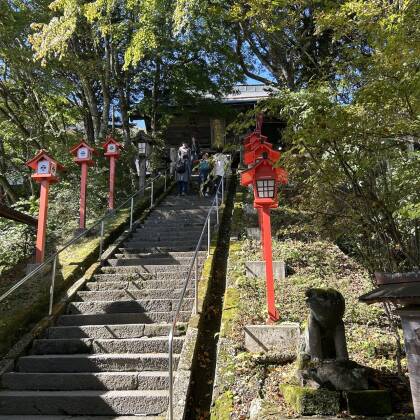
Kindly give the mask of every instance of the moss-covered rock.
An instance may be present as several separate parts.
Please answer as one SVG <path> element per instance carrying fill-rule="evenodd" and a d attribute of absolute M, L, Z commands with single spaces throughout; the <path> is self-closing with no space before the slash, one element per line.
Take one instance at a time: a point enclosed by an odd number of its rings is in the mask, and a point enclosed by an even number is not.
<path fill-rule="evenodd" d="M 280 389 L 286 402 L 298 413 L 302 415 L 336 415 L 340 410 L 340 393 L 323 389 L 312 389 L 294 385 L 281 384 Z"/>
<path fill-rule="evenodd" d="M 211 411 L 211 420 L 229 420 L 233 411 L 233 393 L 230 391 L 226 391 L 217 398 Z"/>

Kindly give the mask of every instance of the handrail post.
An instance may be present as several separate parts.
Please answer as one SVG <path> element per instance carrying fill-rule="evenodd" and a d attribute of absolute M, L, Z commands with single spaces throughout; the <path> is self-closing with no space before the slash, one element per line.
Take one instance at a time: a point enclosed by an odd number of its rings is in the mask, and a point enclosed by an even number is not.
<path fill-rule="evenodd" d="M 104 241 L 104 220 L 101 221 L 100 232 L 100 239 L 99 256 L 99 261 L 101 261 L 102 257 Z"/>
<path fill-rule="evenodd" d="M 57 256 L 55 256 L 53 263 L 51 278 L 50 295 L 49 306 L 49 310 L 48 315 L 51 316 L 52 314 L 53 305 L 54 297 L 55 282 L 56 272 L 57 260 Z"/>
<path fill-rule="evenodd" d="M 216 221 L 218 227 L 219 224 L 219 206 L 218 195 L 218 191 L 217 189 L 216 196 Z"/>
<path fill-rule="evenodd" d="M 173 420 L 173 332 L 174 334 L 173 327 L 172 328 L 169 335 L 168 344 L 168 354 L 169 376 L 169 411 L 168 409 L 169 416 L 169 420 Z"/>
<path fill-rule="evenodd" d="M 150 204 L 150 208 L 154 207 L 153 206 L 153 202 L 154 190 L 154 181 L 152 178 L 151 185 L 151 193 Z"/>
<path fill-rule="evenodd" d="M 224 199 L 224 176 L 222 176 L 221 183 L 222 183 L 221 188 L 221 202 L 223 205 Z"/>
<path fill-rule="evenodd" d="M 208 220 L 208 227 L 207 225 L 208 229 L 208 256 L 210 256 L 211 237 L 211 217 L 209 217 Z"/>
<path fill-rule="evenodd" d="M 164 185 L 164 192 L 166 192 L 167 188 L 167 171 L 165 168 L 165 172 Z"/>
<path fill-rule="evenodd" d="M 130 231 L 132 231 L 133 225 L 134 208 L 134 197 L 131 198 L 130 211 Z"/>
<path fill-rule="evenodd" d="M 194 311 L 194 315 L 197 315 L 198 311 L 198 256 L 197 254 L 195 261 L 195 300 Z"/>

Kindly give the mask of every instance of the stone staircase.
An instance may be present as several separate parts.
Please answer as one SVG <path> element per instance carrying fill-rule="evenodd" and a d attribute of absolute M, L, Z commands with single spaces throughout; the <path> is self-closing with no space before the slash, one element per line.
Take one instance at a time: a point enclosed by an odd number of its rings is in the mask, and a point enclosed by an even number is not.
<path fill-rule="evenodd" d="M 66 313 L 58 318 L 56 325 L 48 329 L 44 337 L 34 341 L 30 353 L 18 359 L 15 365 L 15 371 L 3 374 L 0 395 L 0 418 L 48 418 L 46 416 L 156 416 L 165 412 L 168 405 L 168 349 L 167 336 L 193 254 L 210 204 L 209 200 L 192 196 L 178 197 L 170 195 L 162 203 L 123 245 L 114 257 L 106 261 L 101 270 L 67 306 Z M 194 289 L 191 284 L 185 298 L 174 342 L 174 361 L 177 366 L 182 348 L 187 325 L 193 306 Z M 206 237 L 199 255 L 200 271 L 206 257 Z"/>

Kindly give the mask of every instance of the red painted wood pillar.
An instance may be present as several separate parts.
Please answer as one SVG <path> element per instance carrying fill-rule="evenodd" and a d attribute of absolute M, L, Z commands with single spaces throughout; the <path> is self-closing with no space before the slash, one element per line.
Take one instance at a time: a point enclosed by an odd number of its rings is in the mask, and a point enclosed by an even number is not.
<path fill-rule="evenodd" d="M 266 273 L 266 294 L 268 314 L 269 315 L 268 322 L 273 322 L 278 321 L 280 317 L 275 305 L 275 298 L 274 283 L 273 272 L 272 249 L 271 227 L 270 214 L 270 208 L 267 206 L 262 206 L 262 227 L 264 247 L 264 254 Z"/>
<path fill-rule="evenodd" d="M 261 242 L 263 257 L 265 260 L 265 256 L 264 239 L 263 225 L 262 218 L 262 208 L 260 207 L 257 208 L 259 224 L 260 230 Z"/>
<path fill-rule="evenodd" d="M 114 195 L 115 177 L 115 173 L 116 161 L 114 156 L 110 156 L 110 167 L 109 188 L 109 192 L 108 209 L 110 210 L 114 210 Z"/>
<path fill-rule="evenodd" d="M 86 208 L 87 188 L 88 166 L 88 162 L 82 162 L 81 165 L 81 176 L 80 199 L 80 207 L 79 228 L 81 229 L 85 229 L 86 225 Z"/>
<path fill-rule="evenodd" d="M 43 263 L 45 255 L 46 229 L 47 227 L 48 207 L 48 200 L 49 186 L 50 184 L 48 180 L 42 180 L 40 183 L 40 199 L 39 210 L 38 223 L 36 245 L 36 263 Z"/>

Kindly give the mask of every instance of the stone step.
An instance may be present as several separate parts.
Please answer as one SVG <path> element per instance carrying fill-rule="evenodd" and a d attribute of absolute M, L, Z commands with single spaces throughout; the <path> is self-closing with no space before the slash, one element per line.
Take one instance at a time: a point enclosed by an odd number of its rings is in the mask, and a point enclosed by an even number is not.
<path fill-rule="evenodd" d="M 144 337 L 140 338 L 116 339 L 94 339 L 90 338 L 80 339 L 39 339 L 34 341 L 30 354 L 34 355 L 59 354 L 86 354 L 119 353 L 163 353 L 168 351 L 168 341 L 167 337 Z M 177 353 L 181 352 L 184 337 L 176 337 L 174 340 L 174 352 Z"/>
<path fill-rule="evenodd" d="M 163 390 L 145 391 L 140 390 L 118 391 L 94 391 L 83 390 L 81 391 L 0 391 L 0 414 L 8 414 L 12 415 L 18 413 L 22 415 L 58 414 L 75 415 L 126 415 L 131 414 L 156 415 L 160 414 L 167 409 L 168 401 L 168 392 Z"/>
<path fill-rule="evenodd" d="M 124 247 L 131 249 L 141 249 L 146 250 L 156 248 L 175 250 L 180 249 L 184 249 L 188 246 L 188 250 L 195 250 L 198 243 L 198 238 L 195 240 L 190 239 L 184 240 L 169 240 L 165 239 L 159 240 L 154 239 L 146 240 L 129 240 L 124 243 Z M 207 245 L 207 238 L 204 238 L 202 242 L 201 250 L 204 250 Z"/>
<path fill-rule="evenodd" d="M 126 245 L 125 250 L 128 252 L 136 253 L 137 252 L 170 252 L 174 251 L 191 252 L 195 251 L 197 243 L 193 244 L 185 244 L 177 246 L 173 246 L 172 244 L 166 245 L 161 245 L 147 246 L 146 244 L 139 242 L 135 243 L 128 245 Z M 203 251 L 207 251 L 207 240 L 201 245 L 200 250 Z"/>
<path fill-rule="evenodd" d="M 113 274 L 114 273 L 118 274 L 123 273 L 149 273 L 172 272 L 185 272 L 189 269 L 189 265 L 145 265 L 143 266 L 135 265 L 127 266 L 106 266 L 101 269 L 103 273 L 109 273 Z"/>
<path fill-rule="evenodd" d="M 168 281 L 175 280 L 184 279 L 188 273 L 187 268 L 185 271 L 167 272 L 143 273 L 130 272 L 128 273 L 110 273 L 98 274 L 94 276 L 95 281 L 99 283 L 101 282 L 116 281 L 135 281 L 140 283 L 144 282 L 155 281 L 159 280 L 162 281 Z M 111 269 L 110 271 L 116 271 Z"/>
<path fill-rule="evenodd" d="M 149 312 L 168 312 L 175 311 L 179 302 L 179 299 L 140 299 L 142 300 L 120 301 L 98 301 L 76 302 L 70 302 L 67 306 L 67 314 L 124 314 L 133 314 Z M 195 300 L 191 298 L 186 298 L 183 302 L 182 309 L 187 310 L 192 309 Z"/>
<path fill-rule="evenodd" d="M 115 291 L 119 290 L 136 291 L 143 291 L 146 293 L 150 291 L 164 289 L 166 288 L 181 289 L 186 281 L 187 273 L 178 279 L 170 280 L 151 280 L 135 282 L 137 281 L 126 281 L 122 280 L 114 281 L 88 282 L 85 286 L 86 291 L 108 291 L 106 290 Z M 193 290 L 193 282 L 190 282 L 188 288 Z M 119 278 L 124 276 L 118 276 Z"/>
<path fill-rule="evenodd" d="M 147 253 L 131 252 L 124 248 L 120 248 L 120 253 L 115 254 L 116 257 L 135 258 L 144 258 L 163 259 L 168 258 L 176 260 L 186 258 L 192 259 L 194 255 L 194 251 L 182 252 L 178 252 L 156 253 Z M 198 251 L 198 257 L 203 258 L 207 258 L 207 251 Z"/>
<path fill-rule="evenodd" d="M 156 270 L 155 267 L 171 267 L 166 271 L 171 271 L 173 266 L 176 266 L 189 267 L 192 261 L 192 258 L 184 258 L 176 260 L 174 259 L 164 259 L 142 258 L 112 258 L 107 260 L 108 264 L 113 267 L 122 266 L 130 266 L 134 265 L 140 267 L 144 267 L 147 272 L 151 270 L 156 271 L 164 271 L 162 270 Z M 203 258 L 197 258 L 202 265 L 205 259 Z"/>
<path fill-rule="evenodd" d="M 180 240 L 193 239 L 197 241 L 199 238 L 203 229 L 198 230 L 190 231 L 185 230 L 183 231 L 179 231 L 175 233 L 169 233 L 163 232 L 156 230 L 153 232 L 140 230 L 131 234 L 130 239 L 138 241 L 147 240 L 151 239 L 160 240 L 166 239 L 167 240 Z"/>
<path fill-rule="evenodd" d="M 71 326 L 94 325 L 132 324 L 169 323 L 173 321 L 174 312 L 145 312 L 143 313 L 112 313 L 90 314 L 63 315 L 58 318 L 57 323 L 58 326 Z M 179 322 L 188 322 L 192 311 L 180 311 Z"/>
<path fill-rule="evenodd" d="M 107 290 L 99 291 L 82 291 L 77 293 L 76 300 L 85 302 L 90 301 L 135 301 L 143 299 L 179 299 L 181 295 L 181 288 L 166 288 L 154 289 L 120 290 L 113 290 L 109 286 Z M 194 297 L 194 288 L 189 288 L 186 292 L 186 297 Z"/>
<path fill-rule="evenodd" d="M 2 378 L 2 386 L 11 390 L 65 391 L 76 390 L 164 390 L 168 389 L 169 377 L 167 372 L 157 371 L 145 371 L 141 372 L 103 372 L 93 373 L 89 372 L 77 373 L 26 373 L 14 372 L 6 373 Z"/>
<path fill-rule="evenodd" d="M 46 336 L 50 339 L 78 339 L 82 338 L 103 339 L 128 339 L 146 337 L 167 337 L 171 328 L 171 324 L 167 323 L 155 324 L 146 324 L 119 324 L 97 325 L 63 326 L 50 327 L 47 331 Z M 186 322 L 179 322 L 175 331 L 175 336 L 184 336 L 188 325 Z"/>
<path fill-rule="evenodd" d="M 146 370 L 163 371 L 168 369 L 168 353 L 134 353 L 132 354 L 86 354 L 64 355 L 32 355 L 20 357 L 17 363 L 17 371 L 21 372 L 36 373 L 61 373 L 84 372 L 138 372 Z M 174 365 L 176 366 L 180 356 L 174 353 Z"/>

